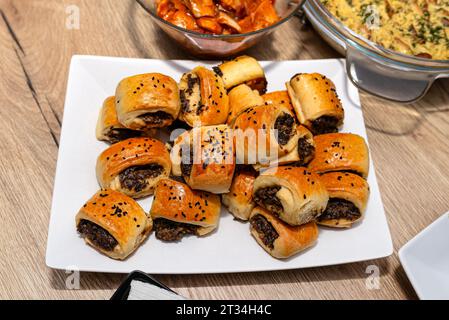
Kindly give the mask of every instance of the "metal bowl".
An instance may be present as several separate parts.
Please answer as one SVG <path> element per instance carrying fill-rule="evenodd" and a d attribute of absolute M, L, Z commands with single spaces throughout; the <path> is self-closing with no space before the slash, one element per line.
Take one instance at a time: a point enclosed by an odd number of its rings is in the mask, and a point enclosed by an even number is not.
<path fill-rule="evenodd" d="M 407 103 L 414 102 L 423 97 L 436 79 L 449 77 L 449 60 L 434 60 L 405 55 L 385 48 L 357 34 L 348 28 L 329 12 L 319 0 L 308 0 L 303 7 L 308 19 L 317 31 L 329 44 L 346 57 L 346 65 L 347 73 L 353 83 L 360 89 L 379 97 L 398 102 Z"/>

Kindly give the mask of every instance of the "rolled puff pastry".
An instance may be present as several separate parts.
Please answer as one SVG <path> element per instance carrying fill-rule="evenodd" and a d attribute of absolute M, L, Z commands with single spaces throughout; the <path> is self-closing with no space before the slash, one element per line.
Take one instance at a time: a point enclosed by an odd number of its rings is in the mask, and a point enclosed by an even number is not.
<path fill-rule="evenodd" d="M 242 164 L 266 164 L 279 158 L 290 152 L 296 146 L 297 124 L 294 115 L 286 106 L 263 105 L 248 109 L 240 114 L 235 121 L 234 126 L 234 131 L 237 163 Z"/>
<path fill-rule="evenodd" d="M 76 226 L 78 231 L 87 243 L 102 253 L 114 259 L 124 260 L 146 239 L 152 228 L 152 220 L 137 203 L 131 198 L 119 192 L 108 189 L 102 189 L 95 194 L 79 211 L 76 217 Z"/>
<path fill-rule="evenodd" d="M 116 190 L 134 198 L 139 198 L 153 194 L 154 187 L 159 180 L 169 176 L 171 169 L 170 155 L 165 145 L 156 139 L 140 137 L 128 139 L 115 144 L 106 149 L 98 158 L 96 168 L 97 178 L 101 187 Z"/>
<path fill-rule="evenodd" d="M 200 236 L 208 234 L 217 228 L 221 209 L 220 196 L 206 192 L 193 190 L 186 184 L 170 179 L 163 179 L 158 182 L 155 192 L 155 195 L 150 212 L 155 225 L 156 237 L 164 239 L 162 226 L 159 225 L 161 219 L 173 222 L 173 224 L 163 227 L 173 229 L 180 227 L 179 224 L 197 227 L 192 230 L 195 234 Z M 169 239 L 165 238 L 165 240 L 179 240 L 179 234 L 175 234 L 175 239 Z"/>
<path fill-rule="evenodd" d="M 288 92 L 300 123 L 304 125 L 310 129 L 314 135 L 337 132 L 339 128 L 343 125 L 344 117 L 344 110 L 336 91 L 334 83 L 325 76 L 317 73 L 310 74 L 299 74 L 293 77 L 287 84 Z"/>
<path fill-rule="evenodd" d="M 129 129 L 125 127 L 118 121 L 115 104 L 115 98 L 116 97 L 112 96 L 107 98 L 104 102 L 100 112 L 96 128 L 96 136 L 98 140 L 105 141 L 113 144 L 119 141 L 134 137 L 147 136 L 151 136 L 155 135 L 154 130 L 142 131 L 135 130 Z"/>
<path fill-rule="evenodd" d="M 301 225 L 314 220 L 325 210 L 329 197 L 328 192 L 320 181 L 319 176 L 302 167 L 285 166 L 272 168 L 265 171 L 255 179 L 253 195 L 256 203 L 260 206 L 275 214 L 283 221 L 291 225 Z"/>
<path fill-rule="evenodd" d="M 116 90 L 116 109 L 119 122 L 129 129 L 138 130 L 142 130 L 165 127 L 171 125 L 178 116 L 180 109 L 180 102 L 178 85 L 171 77 L 158 73 L 149 73 L 134 76 L 123 79 L 119 84 Z"/>
<path fill-rule="evenodd" d="M 314 245 L 317 240 L 319 232 L 317 225 L 314 221 L 298 226 L 292 226 L 282 221 L 273 214 L 260 207 L 257 207 L 252 210 L 250 221 L 250 232 L 262 248 L 275 258 L 282 259 L 288 258 Z"/>
<path fill-rule="evenodd" d="M 317 221 L 319 224 L 331 227 L 342 228 L 348 228 L 363 218 L 366 208 L 369 196 L 369 187 L 366 180 L 357 175 L 351 173 L 337 172 L 331 172 L 320 176 L 321 181 L 327 190 L 330 198 L 326 209 Z"/>
<path fill-rule="evenodd" d="M 220 194 L 229 192 L 233 177 L 235 168 L 235 156 L 232 130 L 226 125 L 218 125 L 195 128 L 181 135 L 175 140 L 174 145 L 171 151 L 171 157 L 173 165 L 173 175 L 183 177 L 188 185 L 193 189 L 211 192 L 216 194 Z"/>
<path fill-rule="evenodd" d="M 246 84 L 242 84 L 232 89 L 229 93 L 229 98 L 230 110 L 227 122 L 228 125 L 233 126 L 234 122 L 238 115 L 246 110 L 251 107 L 259 106 L 264 104 L 263 98 L 259 95 L 258 91 L 252 89 L 248 86 Z"/>
<path fill-rule="evenodd" d="M 282 91 L 278 91 L 267 93 L 262 96 L 265 105 L 280 105 L 284 106 L 288 108 L 294 113 L 295 111 L 291 102 L 288 92 L 286 90 Z"/>
<path fill-rule="evenodd" d="M 256 90 L 261 94 L 266 93 L 267 83 L 264 70 L 256 59 L 248 56 L 241 56 L 226 62 L 214 68 L 214 70 L 218 75 L 222 77 L 226 89 L 229 90 L 234 87 L 241 84 L 247 84 L 251 89 Z"/>
<path fill-rule="evenodd" d="M 255 207 L 255 203 L 253 197 L 253 187 L 254 181 L 257 175 L 255 171 L 246 169 L 244 170 L 239 170 L 235 175 L 231 187 L 230 192 L 222 195 L 222 202 L 234 216 L 236 218 L 243 221 L 247 221 L 253 208 Z"/>
<path fill-rule="evenodd" d="M 316 148 L 315 157 L 309 164 L 308 168 L 312 171 L 319 173 L 323 173 L 335 171 L 343 171 L 355 173 L 366 179 L 369 172 L 369 152 L 365 140 L 360 136 L 354 134 L 344 133 L 335 133 L 331 134 L 325 134 L 314 137 Z"/>
<path fill-rule="evenodd" d="M 259 164 L 253 165 L 254 169 L 258 171 L 271 166 L 278 166 L 290 164 L 296 166 L 304 166 L 308 164 L 313 158 L 315 154 L 315 144 L 314 139 L 312 133 L 305 127 L 300 124 L 297 128 L 298 133 L 295 137 L 296 141 L 296 147 L 294 148 L 287 154 L 274 161 L 272 161 L 266 165 L 261 165 Z"/>
<path fill-rule="evenodd" d="M 180 89 L 181 111 L 179 118 L 190 126 L 195 127 L 224 124 L 228 116 L 229 108 L 229 101 L 227 93 L 222 80 L 216 73 L 203 67 L 197 67 L 190 72 L 183 75 L 179 85 Z"/>

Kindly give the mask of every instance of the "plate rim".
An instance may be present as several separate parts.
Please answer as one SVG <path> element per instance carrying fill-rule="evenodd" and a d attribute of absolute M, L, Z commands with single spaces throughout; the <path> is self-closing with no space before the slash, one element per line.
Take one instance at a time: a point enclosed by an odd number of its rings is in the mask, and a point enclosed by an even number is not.
<path fill-rule="evenodd" d="M 415 244 L 423 238 L 430 234 L 434 228 L 438 225 L 445 219 L 449 219 L 449 210 L 436 219 L 430 224 L 424 228 L 417 234 L 406 243 L 398 250 L 398 254 L 400 262 L 406 274 L 416 293 L 420 300 L 425 300 L 427 299 L 422 287 L 420 282 L 413 272 L 412 269 L 409 256 L 411 250 Z"/>

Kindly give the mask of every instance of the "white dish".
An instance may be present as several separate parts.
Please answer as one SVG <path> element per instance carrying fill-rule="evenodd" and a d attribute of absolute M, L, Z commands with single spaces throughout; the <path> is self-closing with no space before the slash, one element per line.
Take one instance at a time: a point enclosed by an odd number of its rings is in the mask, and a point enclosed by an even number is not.
<path fill-rule="evenodd" d="M 392 243 L 372 162 L 368 181 L 371 187 L 371 193 L 364 221 L 351 229 L 342 231 L 322 229 L 316 247 L 285 261 L 274 259 L 263 250 L 249 234 L 249 225 L 234 221 L 232 216 L 223 208 L 219 229 L 205 238 L 187 237 L 179 243 L 164 243 L 155 239 L 154 233 L 127 261 L 114 261 L 88 247 L 78 235 L 75 226 L 75 216 L 79 209 L 99 188 L 95 173 L 96 158 L 108 145 L 95 139 L 95 126 L 99 110 L 104 99 L 114 93 L 117 83 L 123 78 L 130 75 L 149 72 L 159 72 L 169 75 L 178 80 L 183 73 L 200 64 L 212 66 L 212 62 L 171 61 L 82 56 L 74 56 L 71 62 L 58 160 L 49 230 L 46 262 L 49 267 L 59 269 L 75 268 L 84 271 L 126 273 L 137 270 L 155 274 L 177 274 L 243 272 L 291 269 L 339 264 L 381 258 L 392 254 Z M 285 82 L 298 72 L 319 72 L 331 78 L 335 83 L 346 112 L 344 132 L 356 133 L 367 138 L 357 90 L 346 77 L 343 60 L 314 60 L 305 61 L 263 62 L 269 83 L 269 91 L 285 90 Z M 148 213 L 151 206 L 152 197 L 139 202 Z"/>
<path fill-rule="evenodd" d="M 449 300 L 449 211 L 434 222 L 406 244 L 399 250 L 399 258 L 416 292 L 420 299 L 440 299 Z"/>

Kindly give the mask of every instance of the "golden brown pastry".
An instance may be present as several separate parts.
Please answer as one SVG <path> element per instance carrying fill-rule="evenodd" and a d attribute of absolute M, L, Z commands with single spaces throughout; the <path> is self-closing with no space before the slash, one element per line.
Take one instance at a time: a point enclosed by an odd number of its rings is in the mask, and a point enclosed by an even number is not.
<path fill-rule="evenodd" d="M 258 91 L 252 89 L 248 86 L 246 84 L 242 84 L 232 89 L 229 93 L 229 98 L 230 110 L 227 122 L 228 125 L 233 126 L 235 120 L 238 115 L 246 110 L 251 107 L 259 106 L 264 104 L 263 98 L 259 95 Z"/>
<path fill-rule="evenodd" d="M 253 166 L 257 171 L 267 167 L 272 166 L 278 165 L 278 166 L 290 164 L 296 166 L 305 166 L 313 159 L 315 152 L 315 145 L 312 133 L 305 127 L 300 124 L 297 128 L 298 133 L 295 137 L 296 141 L 296 147 L 292 149 L 289 153 L 285 155 L 280 157 L 276 160 L 272 161 L 268 164 L 264 165 L 257 164 Z"/>
<path fill-rule="evenodd" d="M 271 168 L 263 172 L 255 180 L 253 194 L 255 201 L 258 205 L 279 216 L 280 219 L 291 225 L 301 225 L 314 220 L 325 210 L 329 197 L 327 191 L 320 181 L 319 176 L 302 167 L 285 166 Z"/>
<path fill-rule="evenodd" d="M 336 91 L 334 83 L 325 76 L 317 73 L 310 74 L 299 74 L 293 77 L 287 84 L 288 92 L 300 123 L 304 125 L 310 129 L 314 135 L 337 132 L 339 127 L 343 126 L 344 116 L 344 110 Z"/>
<path fill-rule="evenodd" d="M 293 113 L 285 106 L 264 105 L 247 109 L 239 115 L 235 121 L 234 126 L 237 162 L 240 164 L 265 164 L 289 153 L 296 145 L 297 140 L 296 137 L 298 133 L 296 120 Z"/>
<path fill-rule="evenodd" d="M 273 214 L 260 207 L 257 207 L 252 210 L 250 221 L 250 232 L 262 248 L 275 258 L 282 259 L 288 258 L 314 245 L 318 237 L 319 231 L 315 222 L 311 222 L 298 226 L 292 226 L 282 221 Z"/>
<path fill-rule="evenodd" d="M 231 185 L 235 168 L 235 163 L 234 148 L 232 130 L 226 125 L 219 125 L 195 128 L 181 135 L 175 140 L 174 145 L 171 151 L 171 157 L 173 165 L 172 173 L 176 176 L 182 176 L 191 188 L 197 190 L 202 190 L 218 194 L 227 193 Z"/>
<path fill-rule="evenodd" d="M 142 130 L 165 127 L 171 125 L 178 116 L 180 109 L 180 102 L 178 85 L 172 78 L 159 73 L 149 73 L 134 76 L 123 79 L 119 84 L 116 90 L 116 109 L 119 122 L 129 129 L 138 130 Z"/>
<path fill-rule="evenodd" d="M 351 173 L 337 172 L 333 172 L 320 175 L 320 180 L 326 188 L 329 194 L 329 201 L 325 210 L 322 215 L 318 218 L 317 222 L 322 225 L 330 227 L 343 228 L 348 228 L 363 218 L 369 196 L 369 187 L 367 182 L 359 176 Z"/>
<path fill-rule="evenodd" d="M 193 190 L 186 184 L 170 179 L 161 179 L 157 185 L 154 198 L 150 212 L 154 222 L 154 230 L 158 239 L 166 241 L 178 241 L 184 236 L 189 234 L 201 236 L 208 234 L 217 228 L 219 220 L 221 205 L 219 196 L 206 192 Z"/>
<path fill-rule="evenodd" d="M 108 189 L 102 189 L 95 194 L 79 211 L 76 217 L 76 224 L 77 230 L 87 243 L 102 253 L 114 259 L 125 260 L 147 237 L 152 228 L 152 220 L 137 203 L 131 198 L 119 192 Z"/>
<path fill-rule="evenodd" d="M 226 89 L 229 90 L 237 85 L 244 84 L 248 85 L 251 89 L 256 90 L 261 94 L 266 93 L 267 83 L 264 70 L 256 59 L 248 56 L 241 56 L 226 62 L 214 68 L 214 71 L 223 78 L 224 84 Z"/>
<path fill-rule="evenodd" d="M 142 131 L 135 130 L 129 129 L 125 127 L 118 121 L 115 104 L 115 97 L 111 96 L 105 100 L 101 109 L 97 124 L 96 131 L 96 136 L 98 140 L 105 141 L 113 144 L 119 141 L 134 137 L 147 136 L 151 136 L 155 135 L 154 130 Z"/>
<path fill-rule="evenodd" d="M 310 170 L 319 173 L 323 173 L 335 171 L 343 171 L 356 173 L 364 178 L 367 178 L 369 171 L 369 152 L 365 140 L 360 136 L 354 134 L 344 133 L 333 133 L 329 134 L 325 134 L 314 137 L 316 148 L 315 156 L 308 166 Z"/>
<path fill-rule="evenodd" d="M 96 168 L 97 178 L 101 187 L 116 190 L 134 198 L 139 198 L 153 194 L 154 187 L 159 180 L 166 177 L 170 174 L 171 168 L 170 155 L 164 144 L 156 139 L 140 137 L 122 141 L 111 146 L 102 153 L 98 158 Z"/>
<path fill-rule="evenodd" d="M 222 80 L 216 73 L 203 67 L 197 67 L 190 72 L 183 75 L 179 85 L 180 89 L 181 111 L 179 118 L 190 126 L 195 127 L 224 124 L 228 116 L 229 108 L 229 101 L 227 93 Z"/>
<path fill-rule="evenodd" d="M 280 105 L 285 106 L 290 109 L 293 113 L 295 112 L 288 93 L 285 89 L 284 91 L 277 91 L 264 94 L 262 97 L 264 100 L 264 104 L 267 105 Z"/>
<path fill-rule="evenodd" d="M 243 221 L 247 221 L 253 208 L 255 207 L 255 203 L 253 199 L 253 184 L 255 179 L 257 175 L 254 170 L 243 169 L 238 171 L 235 175 L 231 187 L 230 192 L 222 195 L 222 202 L 234 216 L 236 218 Z"/>

